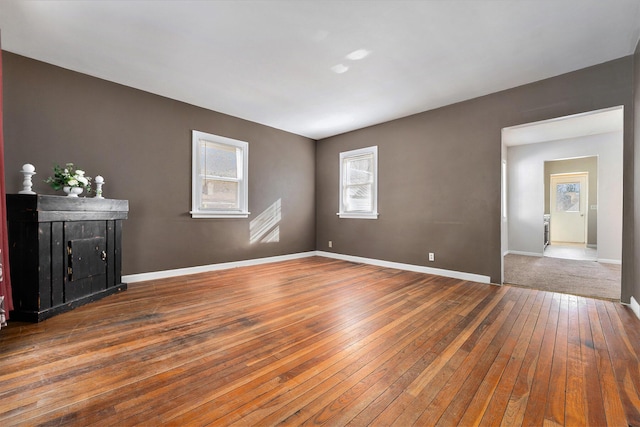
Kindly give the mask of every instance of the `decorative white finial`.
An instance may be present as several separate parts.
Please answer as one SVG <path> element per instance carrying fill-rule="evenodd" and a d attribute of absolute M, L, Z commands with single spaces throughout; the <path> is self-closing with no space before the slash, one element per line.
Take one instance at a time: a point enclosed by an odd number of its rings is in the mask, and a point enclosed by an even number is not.
<path fill-rule="evenodd" d="M 101 199 L 105 198 L 102 195 L 102 187 L 105 182 L 103 177 L 99 175 L 95 177 L 94 181 L 96 185 L 96 194 L 95 198 Z"/>
<path fill-rule="evenodd" d="M 24 164 L 20 172 L 24 175 L 23 186 L 23 190 L 19 191 L 19 194 L 36 194 L 32 189 L 32 176 L 36 174 L 34 165 L 30 164 Z"/>

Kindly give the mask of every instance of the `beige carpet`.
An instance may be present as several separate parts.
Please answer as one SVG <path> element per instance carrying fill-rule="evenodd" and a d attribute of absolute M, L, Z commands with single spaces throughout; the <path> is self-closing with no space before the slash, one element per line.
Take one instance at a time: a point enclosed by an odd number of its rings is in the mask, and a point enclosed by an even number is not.
<path fill-rule="evenodd" d="M 504 283 L 529 287 L 542 290 L 615 300 L 620 300 L 621 290 L 621 265 L 607 264 L 590 261 L 582 261 L 556 258 L 528 256 L 509 254 L 504 257 Z"/>

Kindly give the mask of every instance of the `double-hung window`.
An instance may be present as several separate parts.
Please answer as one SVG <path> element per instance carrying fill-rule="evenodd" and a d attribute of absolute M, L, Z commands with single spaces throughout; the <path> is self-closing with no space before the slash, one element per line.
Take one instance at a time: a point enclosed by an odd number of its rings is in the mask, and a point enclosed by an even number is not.
<path fill-rule="evenodd" d="M 193 218 L 248 218 L 248 183 L 247 179 L 248 159 L 248 143 L 228 138 L 193 130 L 192 135 L 192 207 L 191 214 Z"/>
<path fill-rule="evenodd" d="M 364 148 L 340 153 L 340 204 L 338 214 L 340 218 L 351 218 L 374 219 L 378 218 L 377 203 L 377 179 L 378 181 L 377 161 L 378 153 L 377 146 Z"/>

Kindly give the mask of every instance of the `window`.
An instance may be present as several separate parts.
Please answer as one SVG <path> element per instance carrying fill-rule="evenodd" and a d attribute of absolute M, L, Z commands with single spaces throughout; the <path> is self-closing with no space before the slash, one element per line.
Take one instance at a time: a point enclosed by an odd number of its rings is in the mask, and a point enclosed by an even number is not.
<path fill-rule="evenodd" d="M 342 218 L 378 219 L 377 206 L 377 146 L 361 149 L 340 153 L 340 203 L 338 215 Z"/>
<path fill-rule="evenodd" d="M 248 218 L 248 183 L 247 179 L 248 159 L 248 143 L 193 130 L 192 135 L 192 207 L 191 214 L 193 218 Z"/>
<path fill-rule="evenodd" d="M 575 182 L 573 183 L 558 183 L 556 186 L 556 212 L 580 212 L 580 182 Z"/>

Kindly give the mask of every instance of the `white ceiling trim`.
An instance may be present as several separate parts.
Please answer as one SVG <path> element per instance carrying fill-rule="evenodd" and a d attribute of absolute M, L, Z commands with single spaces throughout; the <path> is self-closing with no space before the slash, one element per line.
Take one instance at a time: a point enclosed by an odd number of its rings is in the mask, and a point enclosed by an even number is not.
<path fill-rule="evenodd" d="M 623 131 L 623 121 L 624 111 L 623 106 L 611 108 L 562 117 L 505 128 L 502 131 L 502 141 L 507 146 L 513 146 L 569 139 L 592 135 Z"/>

